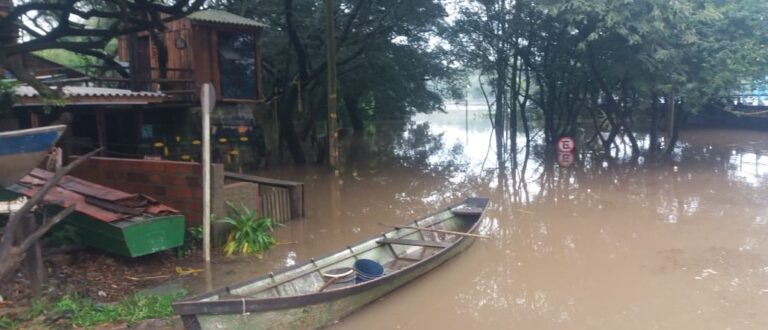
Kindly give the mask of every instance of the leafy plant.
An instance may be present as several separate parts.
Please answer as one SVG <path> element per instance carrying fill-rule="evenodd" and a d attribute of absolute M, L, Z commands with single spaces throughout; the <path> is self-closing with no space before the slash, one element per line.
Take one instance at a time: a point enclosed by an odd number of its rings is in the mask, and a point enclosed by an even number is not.
<path fill-rule="evenodd" d="M 11 111 L 12 107 L 16 101 L 15 90 L 17 83 L 14 81 L 8 81 L 0 80 L 0 118 L 9 117 L 12 113 Z"/>
<path fill-rule="evenodd" d="M 255 211 L 243 205 L 238 207 L 231 203 L 227 202 L 232 211 L 232 216 L 226 216 L 216 221 L 229 224 L 233 226 L 227 238 L 227 242 L 224 247 L 225 254 L 229 256 L 235 253 L 239 253 L 245 255 L 260 255 L 260 253 L 268 250 L 277 243 L 272 234 L 275 227 L 280 225 L 271 218 L 262 216 L 260 217 L 256 215 Z"/>
<path fill-rule="evenodd" d="M 171 305 L 173 301 L 181 296 L 181 293 L 177 294 L 165 295 L 145 295 L 137 294 L 126 297 L 115 304 L 97 304 L 91 300 L 67 296 L 63 297 L 54 307 L 55 311 L 71 315 L 71 324 L 80 327 L 86 327 L 109 322 L 121 321 L 131 323 L 146 319 L 155 318 L 165 318 L 173 315 L 173 311 Z"/>
<path fill-rule="evenodd" d="M 75 295 L 66 295 L 53 301 L 45 299 L 33 301 L 28 312 L 16 317 L 0 316 L 0 328 L 14 328 L 27 329 L 50 328 L 51 324 L 41 324 L 45 319 L 63 317 L 64 323 L 57 322 L 57 326 L 64 326 L 80 328 L 90 328 L 96 325 L 115 322 L 135 323 L 142 320 L 157 318 L 169 318 L 174 314 L 171 305 L 173 301 L 184 296 L 186 292 L 181 291 L 173 294 L 159 295 L 150 295 L 134 294 L 126 297 L 115 303 L 101 304 L 87 298 Z"/>
<path fill-rule="evenodd" d="M 46 235 L 42 243 L 47 247 L 60 247 L 64 246 L 81 244 L 82 240 L 78 231 L 75 227 L 66 223 L 59 223 L 48 233 Z"/>
<path fill-rule="evenodd" d="M 192 227 L 187 227 L 184 239 L 183 245 L 174 249 L 176 256 L 180 258 L 188 255 L 199 248 L 203 239 L 203 235 L 202 226 L 196 226 Z"/>

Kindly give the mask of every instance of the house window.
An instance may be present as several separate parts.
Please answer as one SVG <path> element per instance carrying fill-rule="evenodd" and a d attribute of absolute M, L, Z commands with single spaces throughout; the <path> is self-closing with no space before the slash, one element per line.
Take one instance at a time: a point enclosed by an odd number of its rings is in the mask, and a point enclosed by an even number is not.
<path fill-rule="evenodd" d="M 255 62 L 256 52 L 256 43 L 253 35 L 241 33 L 218 32 L 218 50 L 222 98 L 253 99 L 257 99 L 256 70 Z"/>

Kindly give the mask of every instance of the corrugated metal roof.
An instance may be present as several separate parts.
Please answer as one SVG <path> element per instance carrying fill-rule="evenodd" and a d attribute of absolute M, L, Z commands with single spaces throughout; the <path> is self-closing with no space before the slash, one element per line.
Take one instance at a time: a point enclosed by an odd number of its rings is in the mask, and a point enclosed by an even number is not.
<path fill-rule="evenodd" d="M 232 25 L 252 27 L 266 27 L 266 24 L 258 21 L 233 14 L 225 11 L 209 9 L 207 10 L 198 11 L 189 15 L 188 18 L 194 21 L 199 21 L 213 23 Z"/>
<path fill-rule="evenodd" d="M 123 97 L 162 98 L 165 94 L 153 92 L 134 92 L 130 90 L 98 87 L 76 86 L 64 86 L 63 89 L 64 95 L 68 97 Z M 15 94 L 19 97 L 36 97 L 40 94 L 35 89 L 27 85 L 16 86 Z M 52 89 L 56 89 L 56 87 L 52 87 Z"/>

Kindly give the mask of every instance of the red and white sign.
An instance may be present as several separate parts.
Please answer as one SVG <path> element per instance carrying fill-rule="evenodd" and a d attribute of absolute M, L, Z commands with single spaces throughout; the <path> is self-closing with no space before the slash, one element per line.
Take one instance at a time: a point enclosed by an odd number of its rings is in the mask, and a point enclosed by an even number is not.
<path fill-rule="evenodd" d="M 572 152 L 575 148 L 576 147 L 575 140 L 572 138 L 568 136 L 562 136 L 557 142 L 556 146 L 559 153 L 568 153 Z"/>
<path fill-rule="evenodd" d="M 568 167 L 572 165 L 573 165 L 575 158 L 572 152 L 558 152 L 557 163 L 562 167 Z"/>

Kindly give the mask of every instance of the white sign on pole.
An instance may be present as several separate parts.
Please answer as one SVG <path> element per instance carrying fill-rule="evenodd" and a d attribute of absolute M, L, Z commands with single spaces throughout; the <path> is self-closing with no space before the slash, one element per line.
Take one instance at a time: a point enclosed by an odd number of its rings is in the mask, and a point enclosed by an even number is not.
<path fill-rule="evenodd" d="M 572 152 L 558 152 L 557 163 L 562 167 L 568 167 L 574 164 L 575 158 Z"/>
<path fill-rule="evenodd" d="M 558 152 L 571 152 L 575 149 L 576 145 L 574 139 L 568 136 L 563 136 L 558 140 L 556 145 L 557 147 Z"/>

